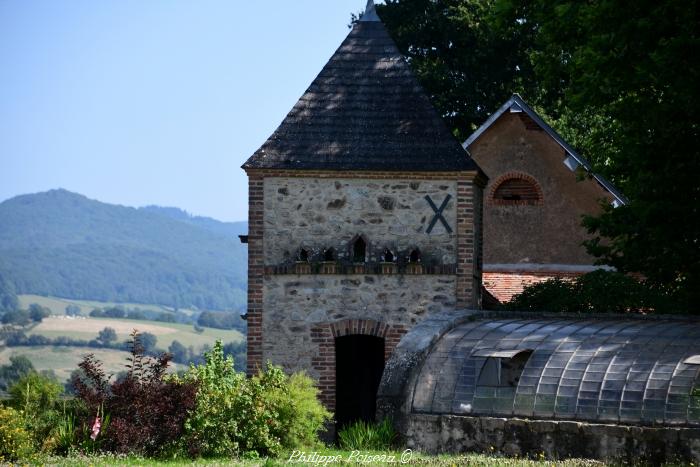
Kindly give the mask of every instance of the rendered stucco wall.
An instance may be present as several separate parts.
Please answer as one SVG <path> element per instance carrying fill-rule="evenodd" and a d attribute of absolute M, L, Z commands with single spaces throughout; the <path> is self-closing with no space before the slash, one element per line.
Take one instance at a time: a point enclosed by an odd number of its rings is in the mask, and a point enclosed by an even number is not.
<path fill-rule="evenodd" d="M 489 178 L 484 194 L 484 265 L 522 263 L 580 265 L 593 265 L 593 260 L 581 245 L 582 241 L 589 238 L 581 224 L 582 215 L 600 213 L 599 199 L 609 199 L 609 194 L 592 179 L 578 181 L 577 174 L 570 171 L 563 163 L 565 156 L 564 150 L 543 131 L 524 120 L 524 114 L 506 113 L 468 148 L 472 156 Z M 499 205 L 491 199 L 493 191 L 505 175 L 511 173 L 525 174 L 535 179 L 541 187 L 543 198 L 541 205 Z"/>

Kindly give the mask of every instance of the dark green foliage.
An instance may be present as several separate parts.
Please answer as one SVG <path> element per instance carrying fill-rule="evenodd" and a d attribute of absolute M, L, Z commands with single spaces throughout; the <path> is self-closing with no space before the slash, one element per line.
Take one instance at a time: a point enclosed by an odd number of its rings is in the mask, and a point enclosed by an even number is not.
<path fill-rule="evenodd" d="M 27 326 L 31 321 L 30 313 L 26 310 L 15 310 L 11 311 L 5 312 L 2 316 L 1 320 L 3 324 L 13 324 L 19 326 Z"/>
<path fill-rule="evenodd" d="M 341 448 L 347 450 L 389 450 L 396 446 L 397 435 L 391 422 L 389 419 L 385 419 L 380 423 L 371 423 L 359 421 L 344 428 L 338 434 L 339 443 Z"/>
<path fill-rule="evenodd" d="M 0 390 L 5 391 L 13 384 L 22 377 L 34 371 L 34 368 L 30 360 L 26 357 L 22 355 L 14 355 L 10 357 L 10 364 L 0 366 Z"/>
<path fill-rule="evenodd" d="M 8 279 L 6 279 L 0 270 L 0 313 L 7 311 L 13 311 L 19 309 L 19 302 L 15 290 L 13 283 Z"/>
<path fill-rule="evenodd" d="M 199 316 L 197 323 L 198 325 L 208 327 L 222 329 L 233 329 L 244 330 L 246 326 L 244 320 L 236 313 L 231 313 L 208 311 L 204 311 Z"/>
<path fill-rule="evenodd" d="M 127 315 L 124 309 L 120 307 L 109 307 L 103 310 L 103 316 L 109 318 L 123 318 Z"/>
<path fill-rule="evenodd" d="M 517 90 L 531 96 L 533 85 L 531 66 L 527 51 L 528 43 L 523 40 L 521 30 L 507 18 L 498 17 L 497 1 L 489 0 L 387 0 L 385 5 L 377 5 L 377 10 L 400 50 L 409 60 L 412 68 L 433 102 L 452 130 L 460 139 L 464 139 L 487 119 L 490 113 L 501 105 Z M 497 21 L 501 22 L 499 27 L 494 27 Z"/>
<path fill-rule="evenodd" d="M 113 302 L 155 303 L 179 308 L 192 307 L 203 309 L 238 310 L 245 304 L 246 250 L 235 235 L 219 232 L 199 220 L 188 222 L 155 211 L 104 204 L 64 190 L 54 190 L 43 193 L 15 197 L 0 204 L 0 272 L 6 280 L 11 280 L 17 292 Z"/>
<path fill-rule="evenodd" d="M 46 317 L 50 316 L 51 312 L 49 308 L 39 305 L 35 303 L 31 303 L 29 307 L 29 315 L 32 321 L 38 323 L 42 321 Z"/>
<path fill-rule="evenodd" d="M 700 169 L 697 117 L 700 50 L 696 3 L 676 0 L 625 2 L 561 0 L 390 0 L 376 9 L 455 134 L 465 137 L 514 92 L 520 92 L 575 147 L 592 162 L 595 170 L 612 180 L 631 201 L 625 208 L 607 209 L 601 216 L 584 220 L 593 238 L 585 244 L 589 252 L 620 271 L 642 273 L 651 287 L 673 296 L 679 310 L 692 311 L 700 300 L 700 186 L 696 179 Z"/>
<path fill-rule="evenodd" d="M 65 314 L 68 316 L 79 316 L 81 313 L 81 308 L 76 305 L 70 304 L 72 305 L 67 305 L 65 309 Z"/>
<path fill-rule="evenodd" d="M 117 336 L 116 331 L 110 327 L 106 327 L 99 331 L 97 339 L 99 341 L 105 345 L 108 345 L 117 340 Z"/>
<path fill-rule="evenodd" d="M 172 355 L 173 361 L 177 363 L 184 363 L 188 362 L 188 349 L 182 344 L 178 340 L 173 340 L 168 348 L 168 352 Z"/>
<path fill-rule="evenodd" d="M 195 402 L 196 386 L 188 382 L 170 380 L 165 373 L 170 360 L 170 354 L 161 355 L 157 360 L 146 356 L 138 334 L 132 333 L 131 350 L 126 376 L 110 383 L 99 362 L 89 355 L 79 366 L 83 372 L 75 376 L 72 382 L 77 396 L 88 408 L 88 417 L 82 421 L 85 426 L 92 426 L 96 413 L 111 417 L 109 424 L 99 435 L 102 449 L 114 452 L 158 456 L 165 454 L 182 435 L 184 422 L 190 410 L 194 408 Z"/>
<path fill-rule="evenodd" d="M 578 277 L 575 281 L 565 281 L 558 279 L 552 279 L 525 287 L 523 292 L 513 297 L 511 301 L 503 305 L 503 309 L 518 311 L 565 312 L 578 313 L 603 313 L 612 312 L 616 313 L 639 312 L 681 312 L 670 298 L 636 279 L 617 272 L 598 270 Z"/>
<path fill-rule="evenodd" d="M 559 82 L 570 112 L 605 116 L 601 120 L 593 122 L 594 131 L 582 128 L 591 138 L 581 138 L 584 147 L 601 169 L 611 176 L 632 201 L 628 206 L 615 210 L 609 209 L 600 217 L 586 220 L 587 227 L 596 237 L 586 244 L 590 251 L 622 272 L 641 272 L 653 286 L 669 290 L 686 310 L 694 309 L 700 299 L 700 185 L 697 180 L 700 164 L 697 117 L 700 73 L 700 41 L 697 24 L 697 7 L 696 3 L 673 0 L 637 2 L 632 6 L 618 2 L 557 0 L 551 1 L 532 1 L 528 11 L 532 22 L 538 25 L 535 46 L 543 52 L 533 57 L 545 86 Z"/>
<path fill-rule="evenodd" d="M 145 353 L 150 353 L 156 347 L 157 341 L 157 337 L 153 334 L 148 332 L 144 332 L 139 334 L 140 345 L 141 345 Z"/>

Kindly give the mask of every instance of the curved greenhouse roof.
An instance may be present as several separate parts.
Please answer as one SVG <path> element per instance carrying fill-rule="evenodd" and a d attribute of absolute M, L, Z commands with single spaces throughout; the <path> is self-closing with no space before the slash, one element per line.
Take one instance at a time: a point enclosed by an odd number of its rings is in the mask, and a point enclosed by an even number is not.
<path fill-rule="evenodd" d="M 647 424 L 684 425 L 700 425 L 700 398 L 692 395 L 700 366 L 700 334 L 700 323 L 676 320 L 606 319 L 524 319 L 488 318 L 482 315 L 480 319 L 459 324 L 444 334 L 431 348 L 418 372 L 412 391 L 412 411 L 419 413 L 511 416 Z"/>

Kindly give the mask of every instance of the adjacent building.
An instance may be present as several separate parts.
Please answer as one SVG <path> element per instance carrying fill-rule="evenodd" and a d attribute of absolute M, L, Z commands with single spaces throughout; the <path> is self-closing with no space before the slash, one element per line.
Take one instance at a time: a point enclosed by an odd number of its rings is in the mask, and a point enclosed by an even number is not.
<path fill-rule="evenodd" d="M 582 242 L 591 237 L 581 225 L 583 215 L 595 215 L 601 213 L 601 201 L 618 206 L 626 203 L 625 197 L 609 182 L 593 171 L 588 161 L 580 155 L 555 131 L 518 95 L 514 95 L 465 141 L 464 146 L 488 176 L 489 181 L 484 191 L 484 263 L 483 282 L 486 289 L 501 302 L 506 302 L 528 285 L 552 278 L 569 279 L 596 269 L 594 258 L 587 254 Z"/>

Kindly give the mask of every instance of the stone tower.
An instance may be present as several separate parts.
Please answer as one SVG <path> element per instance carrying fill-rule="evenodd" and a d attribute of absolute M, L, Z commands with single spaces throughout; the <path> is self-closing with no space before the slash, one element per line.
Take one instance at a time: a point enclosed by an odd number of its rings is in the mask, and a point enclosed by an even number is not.
<path fill-rule="evenodd" d="M 374 399 L 384 363 L 405 332 L 430 313 L 454 308 L 477 308 L 480 304 L 481 270 L 481 219 L 482 189 L 487 179 L 446 127 L 381 22 L 370 0 L 366 11 L 314 81 L 271 136 L 243 166 L 249 178 L 248 371 L 254 373 L 268 360 L 290 371 L 304 370 L 318 381 L 323 402 L 335 412 L 338 423 L 374 416 Z"/>

